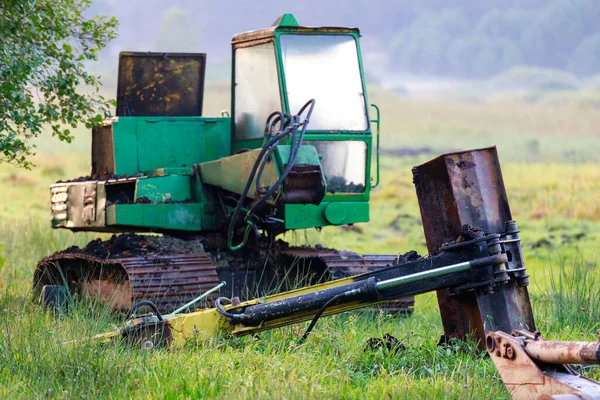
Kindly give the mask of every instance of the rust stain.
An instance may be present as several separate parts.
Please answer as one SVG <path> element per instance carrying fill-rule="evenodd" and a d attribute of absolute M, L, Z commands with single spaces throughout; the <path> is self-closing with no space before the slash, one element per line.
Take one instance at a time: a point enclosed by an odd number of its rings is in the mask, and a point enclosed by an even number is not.
<path fill-rule="evenodd" d="M 127 310 L 134 303 L 143 299 L 153 300 L 161 312 L 169 312 L 215 286 L 220 282 L 216 270 L 209 256 L 205 253 L 192 253 L 190 254 L 176 254 L 109 259 L 105 260 L 92 256 L 81 254 L 59 254 L 47 257 L 39 262 L 36 268 L 34 281 L 36 285 L 59 284 L 65 279 L 74 291 L 96 296 L 112 305 L 114 309 Z M 209 300 L 214 300 L 217 295 L 213 295 Z M 89 275 L 85 279 L 81 277 L 85 274 Z"/>

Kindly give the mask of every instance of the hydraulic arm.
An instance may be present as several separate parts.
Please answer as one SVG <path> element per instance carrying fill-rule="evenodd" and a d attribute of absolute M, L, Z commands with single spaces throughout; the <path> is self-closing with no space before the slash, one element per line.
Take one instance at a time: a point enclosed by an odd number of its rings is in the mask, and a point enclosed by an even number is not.
<path fill-rule="evenodd" d="M 515 399 L 532 399 L 556 396 L 563 398 L 600 399 L 600 384 L 580 376 L 568 363 L 597 363 L 600 358 L 599 343 L 544 341 L 536 330 L 527 288 L 529 281 L 524 262 L 518 229 L 511 217 L 495 147 L 443 155 L 412 169 L 430 256 L 420 258 L 414 251 L 398 257 L 390 266 L 370 272 L 243 302 L 235 298 L 218 297 L 213 308 L 180 314 L 192 302 L 165 317 L 150 302 L 141 302 L 133 306 L 132 313 L 138 306 L 149 305 L 154 313 L 128 319 L 127 326 L 114 332 L 99 335 L 94 338 L 105 343 L 121 340 L 151 348 L 158 346 L 181 346 L 189 340 L 204 340 L 221 333 L 244 335 L 308 320 L 312 321 L 301 341 L 308 336 L 321 316 L 335 314 L 430 291 L 437 291 L 445 334 L 441 339 L 460 338 L 468 334 L 478 342 L 482 350 L 487 350 L 499 371 L 504 383 Z"/>
<path fill-rule="evenodd" d="M 389 267 L 378 271 L 240 303 L 234 299 L 218 298 L 214 308 L 179 315 L 180 309 L 169 315 L 163 317 L 157 309 L 151 314 L 129 320 L 128 326 L 117 331 L 96 336 L 99 341 L 108 342 L 121 339 L 150 348 L 157 346 L 181 346 L 189 340 L 204 340 L 221 333 L 243 335 L 313 319 L 301 341 L 312 331 L 319 317 L 365 307 L 385 301 L 436 290 L 469 291 L 479 298 L 488 296 L 517 278 L 516 271 L 508 268 L 509 256 L 503 246 L 508 241 L 497 234 L 481 235 L 473 239 L 443 246 L 438 254 Z M 579 375 L 568 363 L 587 364 L 600 362 L 600 342 L 554 342 L 542 340 L 539 333 L 526 324 L 521 315 L 500 319 L 497 325 L 490 314 L 479 316 L 489 321 L 489 326 L 496 326 L 497 332 L 487 331 L 485 346 L 499 371 L 504 383 L 515 399 L 535 399 L 541 396 L 557 395 L 561 398 L 574 399 L 600 399 L 600 384 Z M 139 306 L 153 304 L 142 301 Z M 465 228 L 464 234 L 474 232 Z"/>
<path fill-rule="evenodd" d="M 378 303 L 412 295 L 450 287 L 458 289 L 466 286 L 483 296 L 493 292 L 495 286 L 505 284 L 509 277 L 504 267 L 508 260 L 506 253 L 502 251 L 500 235 L 492 234 L 442 248 L 439 254 L 396 265 L 373 272 L 236 304 L 235 300 L 222 298 L 217 299 L 215 308 L 184 314 L 163 316 L 157 313 L 131 321 L 129 326 L 118 331 L 97 337 L 104 340 L 109 340 L 119 336 L 143 343 L 147 346 L 168 345 L 181 345 L 191 338 L 206 339 L 220 332 L 226 332 L 236 335 L 251 333 L 316 318 L 323 314 L 327 315 L 365 307 Z M 517 326 L 505 326 L 504 329 L 531 327 L 521 325 Z"/>

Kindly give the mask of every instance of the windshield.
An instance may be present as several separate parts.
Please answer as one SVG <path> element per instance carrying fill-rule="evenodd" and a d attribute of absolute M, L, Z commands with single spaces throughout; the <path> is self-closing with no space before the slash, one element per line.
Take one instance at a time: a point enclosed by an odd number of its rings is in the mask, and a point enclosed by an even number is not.
<path fill-rule="evenodd" d="M 358 58 L 357 44 L 353 36 L 345 35 L 288 35 L 280 36 L 282 60 L 286 83 L 290 113 L 297 113 L 302 106 L 313 97 L 316 101 L 315 108 L 308 126 L 308 130 L 331 130 L 364 131 L 368 129 L 368 124 L 365 101 Z"/>
<path fill-rule="evenodd" d="M 259 45 L 235 49 L 235 83 L 234 87 L 235 93 L 235 135 L 237 140 L 243 140 L 263 138 L 265 121 L 272 112 L 281 109 L 281 103 L 275 54 L 275 49 L 273 41 Z"/>
<path fill-rule="evenodd" d="M 315 147 L 321 158 L 321 164 L 323 168 L 327 182 L 327 191 L 330 193 L 363 193 L 365 189 L 366 161 L 367 146 L 365 142 L 359 141 L 305 141 L 304 143 Z"/>

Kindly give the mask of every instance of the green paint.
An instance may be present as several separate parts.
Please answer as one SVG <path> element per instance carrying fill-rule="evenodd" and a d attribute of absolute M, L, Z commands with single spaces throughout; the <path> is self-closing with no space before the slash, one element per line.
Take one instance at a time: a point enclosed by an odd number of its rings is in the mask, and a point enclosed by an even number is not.
<path fill-rule="evenodd" d="M 147 174 L 152 175 L 169 173 L 161 169 L 175 169 L 188 172 L 193 164 L 225 157 L 230 155 L 230 118 L 178 117 L 122 117 L 113 124 L 116 174 L 121 175 Z"/>
<path fill-rule="evenodd" d="M 330 223 L 334 225 L 339 225 L 347 222 L 351 217 L 348 213 L 349 209 L 345 203 L 335 202 L 330 202 L 325 208 L 325 214 L 326 220 Z"/>
<path fill-rule="evenodd" d="M 278 217 L 285 220 L 285 229 L 302 229 L 332 225 L 350 224 L 369 221 L 369 202 L 345 202 L 331 203 L 325 201 L 318 205 L 314 205 L 286 204 L 283 209 L 283 213 Z M 328 220 L 328 216 L 333 219 L 335 223 Z M 332 206 L 330 211 L 327 209 Z"/>
<path fill-rule="evenodd" d="M 296 159 L 296 164 L 309 165 L 320 165 L 320 158 L 314 146 L 310 145 L 301 145 L 298 151 Z M 276 158 L 278 162 L 278 166 L 281 170 L 284 165 L 288 164 L 291 149 L 291 145 L 278 145 L 274 153 Z"/>
<path fill-rule="evenodd" d="M 151 201 L 155 202 L 176 201 L 181 201 L 190 200 L 192 196 L 191 194 L 190 175 L 166 175 L 168 176 L 156 177 L 142 178 L 137 181 L 135 196 L 136 200 L 143 197 L 147 198 Z"/>
<path fill-rule="evenodd" d="M 293 14 L 291 14 L 287 13 L 282 15 L 271 25 L 274 27 L 296 27 L 300 26 L 298 22 Z"/>
<path fill-rule="evenodd" d="M 141 231 L 166 230 L 199 231 L 220 229 L 224 221 L 218 216 L 222 209 L 214 187 L 220 187 L 236 193 L 242 193 L 257 154 L 264 141 L 262 136 L 257 140 L 232 141 L 233 127 L 231 118 L 179 117 L 121 117 L 112 124 L 113 132 L 115 171 L 117 175 L 140 175 L 135 191 L 135 198 L 147 197 L 155 204 L 114 204 L 106 207 L 106 225 L 112 227 L 121 226 Z M 369 221 L 370 190 L 379 182 L 379 158 L 373 159 L 373 152 L 379 148 L 379 135 L 376 143 L 372 143 L 371 123 L 375 124 L 379 133 L 379 114 L 376 108 L 377 115 L 363 132 L 343 131 L 311 131 L 310 124 L 304 137 L 305 141 L 361 141 L 366 143 L 365 191 L 361 193 L 328 193 L 320 205 L 306 205 L 290 204 L 279 207 L 278 216 L 284 220 L 285 229 L 300 229 Z M 302 28 L 292 14 L 284 14 L 275 22 L 273 35 L 282 108 L 283 113 L 290 113 L 279 38 L 286 34 L 317 35 L 350 35 L 356 42 L 359 66 L 366 105 L 368 103 L 362 56 L 360 50 L 360 35 L 358 29 L 334 28 Z M 261 184 L 266 187 L 277 180 L 285 164 L 289 162 L 290 142 L 288 137 L 275 149 L 273 159 L 265 170 Z M 295 163 L 300 164 L 320 165 L 320 157 L 314 146 L 302 145 Z M 169 201 L 183 201 L 189 199 L 195 203 L 179 203 L 157 204 Z M 375 162 L 375 179 L 371 182 L 371 162 Z M 191 178 L 192 168 L 196 164 L 200 173 Z M 232 113 L 235 109 L 234 85 L 232 85 Z M 250 190 L 249 197 L 255 197 L 255 190 Z M 237 154 L 242 148 L 252 151 Z M 236 76 L 233 66 L 232 79 Z M 245 45 L 260 44 L 250 42 Z"/>
<path fill-rule="evenodd" d="M 380 180 L 380 110 L 378 106 L 374 104 L 370 105 L 375 109 L 376 113 L 376 118 L 370 121 L 376 125 L 376 176 L 375 183 L 371 187 L 372 189 L 378 187 Z M 371 178 L 369 181 L 373 180 Z M 370 161 L 369 164 L 370 166 Z"/>
<path fill-rule="evenodd" d="M 186 203 L 184 204 L 120 204 L 110 205 L 106 207 L 106 222 L 107 226 L 113 226 L 117 225 L 126 227 L 147 228 L 149 231 L 159 229 L 193 231 L 200 231 L 202 228 L 202 205 L 195 203 Z"/>

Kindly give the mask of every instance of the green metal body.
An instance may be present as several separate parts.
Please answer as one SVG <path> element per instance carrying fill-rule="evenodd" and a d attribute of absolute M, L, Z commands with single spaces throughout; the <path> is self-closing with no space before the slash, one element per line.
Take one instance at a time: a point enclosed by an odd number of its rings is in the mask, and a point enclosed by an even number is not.
<path fill-rule="evenodd" d="M 142 174 L 146 175 L 161 174 L 160 169 L 168 169 L 166 173 L 175 173 L 180 172 L 189 173 L 192 165 L 225 157 L 231 154 L 230 134 L 231 118 L 177 117 L 119 117 L 112 124 L 115 163 L 114 174 L 121 176 Z"/>
<path fill-rule="evenodd" d="M 110 231 L 181 231 L 194 232 L 223 231 L 229 213 L 223 204 L 221 189 L 227 193 L 240 194 L 249 177 L 253 165 L 252 158 L 264 144 L 263 132 L 258 133 L 255 139 L 237 139 L 235 125 L 236 85 L 232 84 L 232 117 L 209 118 L 198 116 L 119 116 L 106 121 L 105 126 L 94 129 L 92 150 L 93 176 L 85 182 L 58 183 L 51 186 L 53 227 L 77 230 Z M 279 19 L 273 27 L 236 36 L 233 41 L 234 61 L 232 76 L 235 81 L 235 50 L 265 43 L 274 43 L 281 109 L 282 113 L 294 113 L 299 110 L 290 110 L 280 43 L 283 35 L 341 35 L 354 38 L 356 44 L 367 122 L 365 131 L 327 131 L 311 130 L 309 125 L 296 164 L 320 167 L 323 158 L 313 144 L 317 142 L 362 142 L 365 149 L 364 185 L 356 192 L 334 193 L 326 189 L 331 186 L 322 171 L 326 191 L 319 204 L 303 204 L 293 203 L 279 204 L 273 211 L 281 223 L 279 231 L 365 222 L 369 221 L 369 204 L 371 185 L 371 166 L 376 163 L 378 183 L 379 159 L 372 159 L 373 146 L 370 122 L 375 122 L 379 129 L 379 112 L 375 120 L 369 120 L 364 76 L 358 30 L 345 28 L 300 28 L 293 16 L 286 14 Z M 290 150 L 289 141 L 284 140 L 277 147 L 261 182 L 267 187 L 278 179 L 288 161 Z M 252 189 L 247 197 L 254 200 L 258 196 Z"/>

